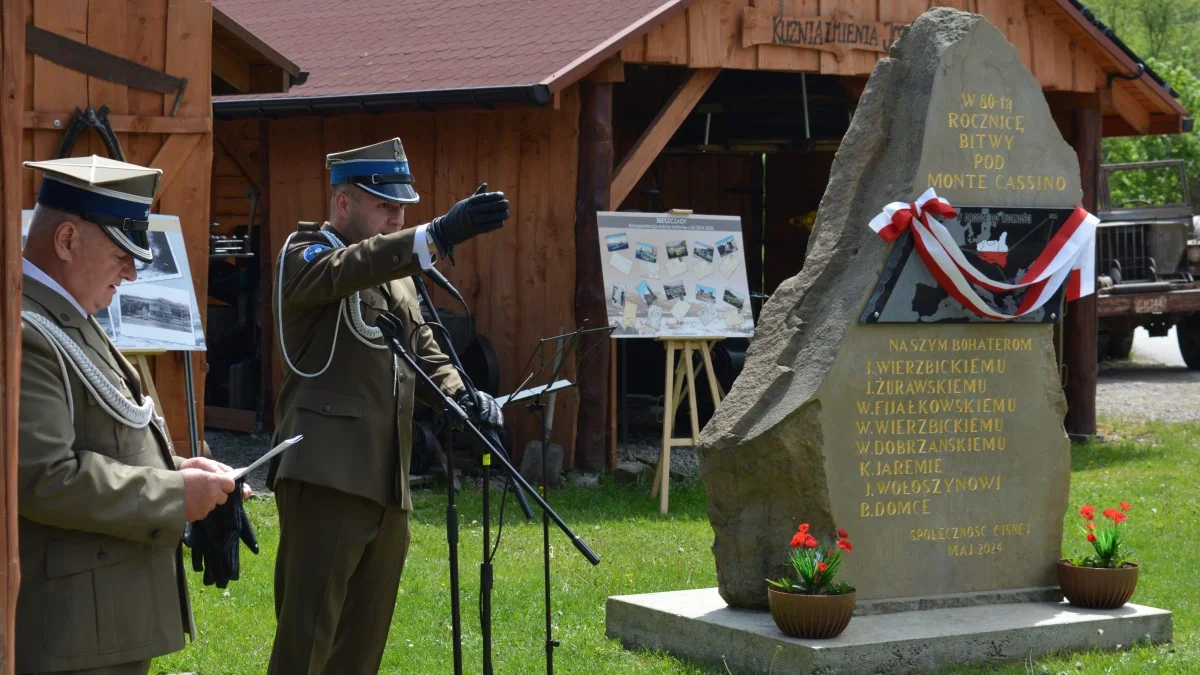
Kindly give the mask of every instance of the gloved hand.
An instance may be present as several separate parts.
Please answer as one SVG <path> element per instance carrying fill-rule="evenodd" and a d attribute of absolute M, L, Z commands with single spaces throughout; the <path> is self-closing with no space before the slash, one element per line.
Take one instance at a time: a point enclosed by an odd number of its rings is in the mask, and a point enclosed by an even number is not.
<path fill-rule="evenodd" d="M 502 409 L 492 396 L 482 391 L 476 391 L 476 396 L 472 397 L 468 389 L 464 388 L 456 397 L 456 402 L 470 418 L 480 425 L 484 431 L 489 430 L 501 431 L 504 423 Z"/>
<path fill-rule="evenodd" d="M 427 232 L 434 242 L 440 256 L 453 260 L 453 250 L 455 246 L 477 235 L 498 229 L 509 216 L 509 203 L 503 192 L 486 192 L 487 184 L 483 183 L 474 194 L 458 202 L 445 214 L 436 218 L 429 224 Z"/>
<path fill-rule="evenodd" d="M 237 483 L 224 504 L 219 505 L 202 520 L 188 524 L 185 533 L 185 542 L 192 550 L 193 571 L 204 572 L 203 584 L 225 589 L 231 580 L 238 580 L 240 575 L 240 554 L 239 539 L 255 554 L 260 553 L 256 537 L 243 505 L 242 491 L 243 479 Z"/>

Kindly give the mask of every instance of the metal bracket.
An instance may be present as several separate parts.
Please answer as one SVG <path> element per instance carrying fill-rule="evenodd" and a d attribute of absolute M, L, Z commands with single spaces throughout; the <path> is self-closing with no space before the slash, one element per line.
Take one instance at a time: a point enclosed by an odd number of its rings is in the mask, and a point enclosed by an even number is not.
<path fill-rule="evenodd" d="M 171 116 L 176 116 L 187 85 L 187 77 L 179 78 L 46 30 L 26 23 L 26 51 L 59 65 L 84 74 L 111 82 L 143 90 L 175 95 Z"/>
<path fill-rule="evenodd" d="M 65 131 L 57 154 L 57 158 L 64 158 L 69 156 L 81 131 L 88 128 L 95 129 L 104 142 L 110 157 L 119 161 L 126 161 L 118 139 L 107 118 L 109 106 L 104 104 L 98 111 L 89 106 L 85 112 L 76 107 L 72 118 Z"/>

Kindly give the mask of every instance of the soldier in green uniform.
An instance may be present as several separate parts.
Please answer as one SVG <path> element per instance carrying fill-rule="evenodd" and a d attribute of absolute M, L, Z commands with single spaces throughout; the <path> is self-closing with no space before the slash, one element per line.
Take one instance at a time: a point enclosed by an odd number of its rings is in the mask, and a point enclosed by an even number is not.
<path fill-rule="evenodd" d="M 18 440 L 18 486 L 21 580 L 17 604 L 15 673 L 84 672 L 111 675 L 148 672 L 151 658 L 183 648 L 185 632 L 195 637 L 181 555 L 185 523 L 201 520 L 234 490 L 234 480 L 221 474 L 230 468 L 206 458 L 183 459 L 174 454 L 153 401 L 143 394 L 139 377 L 92 316 L 112 302 L 118 284 L 136 277 L 134 260 L 151 261 L 146 232 L 150 208 L 162 171 L 93 156 L 24 164 L 45 172 L 23 256 L 22 345 Z"/>
<path fill-rule="evenodd" d="M 432 266 L 435 256 L 451 257 L 454 246 L 476 235 L 500 228 L 509 211 L 504 193 L 477 191 L 428 224 L 404 230 L 404 206 L 419 201 L 399 137 L 377 144 L 326 156 L 333 192 L 329 222 L 291 234 L 280 252 L 273 302 L 284 375 L 276 413 L 280 438 L 303 434 L 305 442 L 283 454 L 269 481 L 276 493 L 281 532 L 275 579 L 277 628 L 268 672 L 280 675 L 377 673 L 380 664 L 410 539 L 408 515 L 412 507 L 408 485 L 414 395 L 438 407 L 435 396 L 386 345 L 375 323 L 382 312 L 391 312 L 403 322 L 406 347 L 440 389 L 488 428 L 503 425 L 499 406 L 486 394 L 470 397 L 448 358 L 441 353 L 429 328 L 421 329 L 422 317 L 411 277 Z"/>

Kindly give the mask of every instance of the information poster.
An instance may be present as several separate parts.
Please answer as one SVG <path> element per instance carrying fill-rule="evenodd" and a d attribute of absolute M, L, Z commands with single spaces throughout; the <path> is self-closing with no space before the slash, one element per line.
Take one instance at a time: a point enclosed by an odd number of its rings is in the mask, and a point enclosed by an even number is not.
<path fill-rule="evenodd" d="M 120 284 L 110 306 L 96 313 L 95 318 L 119 350 L 205 351 L 206 345 L 180 223 L 178 216 L 151 214 L 148 237 L 154 260 L 150 263 L 135 262 L 138 277 L 133 281 Z M 25 243 L 32 211 L 22 211 L 22 249 Z"/>
<path fill-rule="evenodd" d="M 751 337 L 754 329 L 740 220 L 738 216 L 689 215 L 618 212 L 598 212 L 598 224 L 609 324 L 615 327 L 613 337 L 701 336 L 724 337 Z"/>

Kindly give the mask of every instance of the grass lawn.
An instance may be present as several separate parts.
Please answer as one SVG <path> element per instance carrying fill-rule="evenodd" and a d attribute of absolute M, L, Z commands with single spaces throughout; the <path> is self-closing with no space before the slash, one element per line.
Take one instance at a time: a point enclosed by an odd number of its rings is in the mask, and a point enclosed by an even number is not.
<path fill-rule="evenodd" d="M 1103 508 L 1124 500 L 1131 503 L 1129 538 L 1142 569 L 1134 602 L 1174 611 L 1174 643 L 1113 654 L 1071 654 L 996 670 L 958 669 L 952 672 L 1071 673 L 1200 673 L 1200 586 L 1195 579 L 1200 548 L 1200 492 L 1197 488 L 1200 425 L 1103 424 L 1107 442 L 1074 448 L 1071 504 L 1065 536 L 1073 548 L 1078 518 L 1073 510 L 1086 501 Z M 569 488 L 551 493 L 552 505 L 602 559 L 600 566 L 590 566 L 551 522 L 554 637 L 562 643 L 555 653 L 555 669 L 565 673 L 714 673 L 725 669 L 684 663 L 668 655 L 626 651 L 604 636 L 604 603 L 612 595 L 710 587 L 716 584 L 703 486 L 672 486 L 670 516 L 663 518 L 644 487 L 621 486 L 602 480 L 600 489 Z M 278 533 L 274 503 L 259 498 L 248 505 L 263 553 L 255 556 L 242 549 L 242 578 L 224 591 L 202 585 L 198 574 L 188 575 L 200 639 L 177 654 L 155 660 L 153 673 L 194 672 L 209 675 L 264 673 L 274 632 L 272 580 Z M 445 518 L 446 499 L 443 491 L 417 490 L 412 541 L 380 673 L 438 673 L 453 672 Z M 545 672 L 541 520 L 526 522 L 510 498 L 500 551 L 496 558 L 492 624 L 493 664 L 497 673 Z M 476 491 L 460 493 L 460 561 L 464 672 L 480 672 L 481 646 L 479 627 L 480 494 Z M 493 518 L 500 501 L 493 498 Z"/>

